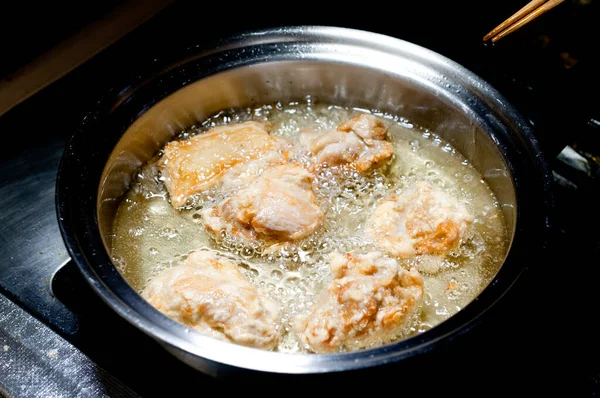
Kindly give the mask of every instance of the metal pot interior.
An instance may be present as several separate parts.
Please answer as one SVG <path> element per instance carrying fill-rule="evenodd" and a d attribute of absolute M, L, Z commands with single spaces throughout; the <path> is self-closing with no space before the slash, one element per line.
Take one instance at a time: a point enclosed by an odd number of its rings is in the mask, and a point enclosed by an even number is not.
<path fill-rule="evenodd" d="M 467 70 L 439 55 L 409 43 L 374 34 L 334 28 L 297 28 L 249 35 L 235 39 L 166 70 L 160 75 L 152 78 L 151 91 L 158 94 L 134 111 L 135 119 L 125 130 L 106 162 L 98 189 L 96 214 L 100 233 L 106 250 L 110 252 L 113 222 L 117 208 L 137 169 L 154 156 L 175 134 L 223 109 L 301 100 L 308 95 L 320 102 L 376 110 L 401 116 L 419 126 L 439 134 L 465 156 L 484 177 L 501 204 L 511 242 L 517 228 L 517 198 L 514 174 L 506 144 L 520 127 L 513 117 L 512 110 L 495 91 Z M 355 353 L 346 355 L 351 361 L 339 361 L 345 354 L 338 354 L 336 366 L 313 355 L 300 360 L 295 356 L 286 364 L 259 365 L 240 354 L 236 360 L 232 354 L 250 352 L 246 347 L 230 347 L 226 358 L 198 348 L 190 355 L 190 349 L 177 344 L 182 334 L 174 340 L 167 339 L 168 331 L 145 324 L 146 320 L 136 319 L 134 323 L 159 340 L 167 340 L 171 352 L 182 350 L 188 363 L 199 354 L 217 362 L 278 372 L 321 372 L 332 369 L 356 368 L 362 366 Z M 271 358 L 284 354 L 268 353 L 255 353 Z M 377 363 L 376 351 L 366 363 Z M 124 101 L 115 105 L 115 109 L 129 105 Z M 391 355 L 387 352 L 381 361 L 388 361 Z M 126 310 L 126 317 L 137 318 Z M 112 306 L 128 306 L 120 302 Z"/>
<path fill-rule="evenodd" d="M 230 69 L 202 79 L 186 86 L 165 98 L 141 115 L 125 132 L 113 151 L 104 170 L 98 196 L 98 219 L 105 246 L 109 249 L 115 212 L 122 196 L 128 188 L 135 171 L 154 156 L 175 134 L 223 109 L 255 106 L 280 101 L 284 103 L 301 100 L 308 95 L 318 101 L 337 105 L 357 107 L 399 115 L 419 126 L 439 134 L 465 156 L 484 177 L 501 204 L 510 237 L 515 233 L 516 201 L 511 172 L 488 127 L 484 124 L 474 108 L 453 89 L 458 83 L 451 84 L 441 77 L 437 86 L 417 74 L 406 73 L 406 69 L 389 68 L 384 70 L 366 65 L 336 62 L 332 60 L 275 60 Z M 472 94 L 465 90 L 463 97 Z"/>

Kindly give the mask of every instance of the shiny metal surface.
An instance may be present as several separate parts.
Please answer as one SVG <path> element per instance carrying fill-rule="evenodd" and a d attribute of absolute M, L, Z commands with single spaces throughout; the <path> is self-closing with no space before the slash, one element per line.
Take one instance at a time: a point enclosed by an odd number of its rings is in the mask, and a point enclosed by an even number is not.
<path fill-rule="evenodd" d="M 69 258 L 59 231 L 55 208 L 55 182 L 58 165 L 64 146 L 64 141 L 57 140 L 48 146 L 32 149 L 25 155 L 14 158 L 5 158 L 0 164 L 0 207 L 2 211 L 2 221 L 0 225 L 0 288 L 6 289 L 8 293 L 20 299 L 24 305 L 35 314 L 49 320 L 53 326 L 65 333 L 71 334 L 76 331 L 75 315 L 53 296 L 50 286 L 52 276 Z"/>
<path fill-rule="evenodd" d="M 86 356 L 39 321 L 0 294 L 0 396 L 15 397 L 136 397 L 139 396 L 106 371 L 93 362 Z"/>
<path fill-rule="evenodd" d="M 59 213 L 67 218 L 60 227 L 76 262 L 93 288 L 117 313 L 137 327 L 164 344 L 167 350 L 195 368 L 214 375 L 242 370 L 297 374 L 330 372 L 364 368 L 396 361 L 416 354 L 436 342 L 447 338 L 480 316 L 479 308 L 484 311 L 497 300 L 501 283 L 492 284 L 495 290 L 477 303 L 480 307 L 472 307 L 431 330 L 413 338 L 381 348 L 350 353 L 326 355 L 294 355 L 263 351 L 221 342 L 188 330 L 153 309 L 128 287 L 109 260 L 105 248 L 98 247 L 95 235 L 100 235 L 106 246 L 110 245 L 112 219 L 120 198 L 129 185 L 132 172 L 155 153 L 167 140 L 180 130 L 222 108 L 276 101 L 288 101 L 311 95 L 321 101 L 371 108 L 400 115 L 441 135 L 466 156 L 484 176 L 502 204 L 511 237 L 518 228 L 518 211 L 515 189 L 520 185 L 504 153 L 522 150 L 538 152 L 535 142 L 518 142 L 530 134 L 523 120 L 495 90 L 463 67 L 429 50 L 397 39 L 370 33 L 338 28 L 303 27 L 258 32 L 229 40 L 191 60 L 201 76 L 200 80 L 186 80 L 181 91 L 161 92 L 162 100 L 143 112 L 127 130 L 114 148 L 99 180 L 96 208 L 99 233 L 95 230 L 85 203 L 75 210 L 69 209 L 76 188 L 71 178 L 88 177 L 68 168 L 85 161 L 76 144 L 66 152 L 64 176 L 59 181 Z M 183 72 L 189 66 L 183 62 L 173 68 Z M 537 166 L 544 170 L 542 156 L 536 154 Z M 546 175 L 542 175 L 540 185 L 547 190 Z M 519 273 L 522 265 L 513 265 L 512 275 Z M 127 101 L 117 100 L 112 109 L 117 109 Z M 518 149 L 505 147 L 510 139 Z M 75 141 L 86 142 L 81 132 Z M 87 203 L 89 197 L 87 192 L 80 197 Z M 512 284 L 510 277 L 504 284 Z"/>

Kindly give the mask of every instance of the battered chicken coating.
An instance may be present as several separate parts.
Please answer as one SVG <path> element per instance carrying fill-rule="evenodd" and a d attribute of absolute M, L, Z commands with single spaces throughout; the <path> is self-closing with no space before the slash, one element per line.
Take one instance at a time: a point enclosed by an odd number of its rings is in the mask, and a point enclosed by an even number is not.
<path fill-rule="evenodd" d="M 288 164 L 288 159 L 289 151 L 275 151 L 267 152 L 257 159 L 235 165 L 225 172 L 221 180 L 221 184 L 219 188 L 223 193 L 230 194 L 248 186 L 262 174 L 267 169 L 273 166 Z M 284 146 L 283 139 L 278 138 L 281 142 L 282 147 Z"/>
<path fill-rule="evenodd" d="M 256 348 L 273 349 L 279 341 L 279 332 L 277 327 L 278 311 L 276 303 L 261 295 L 243 276 L 232 262 L 211 252 L 205 251 L 196 251 L 191 253 L 182 264 L 165 270 L 152 280 L 144 290 L 141 295 L 153 306 L 170 318 L 184 324 L 201 333 L 218 339 Z"/>
<path fill-rule="evenodd" d="M 386 343 L 397 338 L 422 301 L 424 292 L 423 279 L 415 269 L 408 271 L 398 265 L 397 261 L 377 252 L 359 255 L 345 254 L 334 252 L 330 254 L 330 267 L 335 279 L 325 287 L 307 317 L 297 319 L 296 330 L 302 348 L 318 353 L 328 353 L 366 348 Z"/>
<path fill-rule="evenodd" d="M 260 236 L 280 241 L 292 241 L 304 238 L 316 230 L 322 223 L 324 214 L 316 202 L 316 198 L 312 189 L 313 175 L 301 165 L 297 163 L 290 163 L 285 165 L 273 166 L 268 168 L 246 188 L 239 191 L 217 205 L 202 211 L 201 215 L 207 230 L 215 234 L 225 231 L 233 236 L 253 240 Z"/>
<path fill-rule="evenodd" d="M 471 228 L 474 219 L 463 204 L 440 189 L 426 182 L 418 182 L 412 187 L 399 194 L 382 201 L 377 207 L 368 224 L 367 232 L 379 248 L 398 258 L 405 258 L 417 255 L 445 255 L 458 247 L 467 236 Z"/>
<path fill-rule="evenodd" d="M 378 165 L 383 161 L 389 159 L 393 154 L 393 145 L 386 141 L 387 127 L 373 115 L 363 114 L 339 125 L 336 130 L 325 131 L 313 130 L 304 131 L 300 133 L 300 143 L 307 148 L 313 163 L 313 167 L 347 165 L 362 173 Z"/>
<path fill-rule="evenodd" d="M 176 208 L 184 206 L 188 197 L 213 186 L 222 179 L 228 170 L 235 166 L 249 162 L 279 148 L 280 141 L 267 133 L 271 128 L 270 124 L 259 122 L 251 121 L 242 123 L 220 126 L 186 140 L 169 142 L 164 148 L 164 154 L 159 163 L 159 167 L 167 189 L 170 195 L 172 205 Z"/>

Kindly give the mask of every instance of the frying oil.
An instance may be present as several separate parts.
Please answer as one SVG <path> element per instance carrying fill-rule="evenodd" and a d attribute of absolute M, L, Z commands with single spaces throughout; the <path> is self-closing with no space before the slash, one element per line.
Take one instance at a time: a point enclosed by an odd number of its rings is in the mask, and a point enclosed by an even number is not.
<path fill-rule="evenodd" d="M 464 203 L 475 218 L 472 234 L 463 245 L 440 262 L 426 257 L 399 261 L 404 268 L 416 267 L 422 273 L 425 283 L 425 301 L 415 318 L 397 338 L 401 339 L 426 330 L 449 318 L 475 298 L 490 281 L 502 264 L 507 248 L 506 228 L 498 202 L 480 175 L 463 156 L 433 132 L 423 130 L 400 118 L 384 114 L 376 114 L 388 127 L 388 139 L 394 144 L 394 156 L 388 165 L 364 174 L 346 169 L 327 168 L 317 171 L 313 185 L 320 207 L 326 214 L 323 226 L 311 236 L 297 242 L 284 244 L 257 242 L 248 244 L 223 233 L 216 237 L 205 232 L 198 210 L 220 202 L 224 198 L 217 188 L 199 194 L 180 211 L 172 207 L 154 160 L 140 169 L 134 183 L 120 206 L 115 219 L 112 259 L 125 278 L 138 292 L 162 270 L 176 265 L 191 251 L 203 248 L 217 251 L 238 263 L 241 271 L 257 288 L 280 303 L 283 339 L 277 350 L 283 352 L 300 352 L 293 326 L 295 317 L 306 313 L 322 289 L 333 278 L 329 269 L 328 254 L 333 251 L 357 254 L 377 250 L 364 231 L 366 222 L 380 200 L 401 191 L 419 181 L 429 181 Z M 268 121 L 275 125 L 271 134 L 296 142 L 299 131 L 308 128 L 319 129 L 334 128 L 342 122 L 367 111 L 314 103 L 309 98 L 301 103 L 267 105 L 257 108 L 222 111 L 200 124 L 181 133 L 176 139 L 185 139 L 219 125 L 253 120 Z M 294 160 L 308 162 L 300 154 Z"/>

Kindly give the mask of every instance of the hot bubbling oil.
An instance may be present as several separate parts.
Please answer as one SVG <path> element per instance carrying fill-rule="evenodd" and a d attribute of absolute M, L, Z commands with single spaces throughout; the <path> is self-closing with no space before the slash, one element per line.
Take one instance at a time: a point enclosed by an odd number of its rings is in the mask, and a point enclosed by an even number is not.
<path fill-rule="evenodd" d="M 319 204 L 326 214 L 324 225 L 313 235 L 295 243 L 266 246 L 260 243 L 244 243 L 224 234 L 216 237 L 206 233 L 197 210 L 219 202 L 223 197 L 216 188 L 196 196 L 184 210 L 176 210 L 170 205 L 167 193 L 154 162 L 150 162 L 139 171 L 135 182 L 120 205 L 115 220 L 112 259 L 127 281 L 139 292 L 159 272 L 178 263 L 191 251 L 202 248 L 216 250 L 240 264 L 240 270 L 259 289 L 280 303 L 283 339 L 277 350 L 283 352 L 300 352 L 293 326 L 295 316 L 306 313 L 322 289 L 333 278 L 329 269 L 328 254 L 333 251 L 359 253 L 377 250 L 364 232 L 366 221 L 380 200 L 418 181 L 428 181 L 464 202 L 475 219 L 472 237 L 444 260 L 441 266 L 432 267 L 422 259 L 400 260 L 403 267 L 415 266 L 423 273 L 426 294 L 423 306 L 398 339 L 426 330 L 449 318 L 475 298 L 493 277 L 503 262 L 507 246 L 506 227 L 497 201 L 481 176 L 462 155 L 434 133 L 419 128 L 398 117 L 376 113 L 388 127 L 388 136 L 394 147 L 395 156 L 389 165 L 362 175 L 348 170 L 323 169 L 316 173 L 314 185 Z M 270 121 L 276 128 L 270 133 L 294 141 L 302 128 L 335 128 L 340 123 L 366 111 L 312 103 L 310 99 L 302 103 L 268 105 L 253 109 L 239 109 L 220 112 L 199 125 L 181 133 L 176 139 L 185 139 L 219 125 L 253 120 Z"/>

